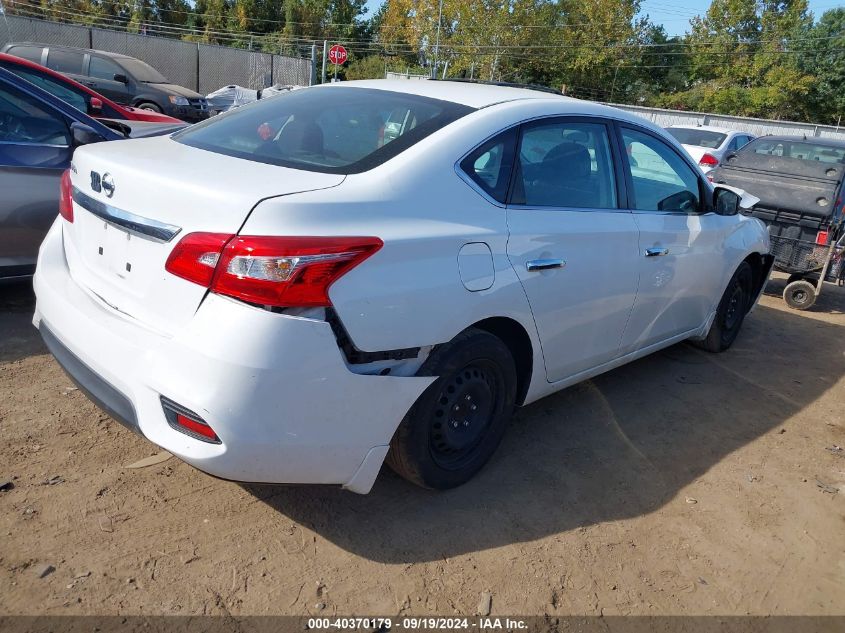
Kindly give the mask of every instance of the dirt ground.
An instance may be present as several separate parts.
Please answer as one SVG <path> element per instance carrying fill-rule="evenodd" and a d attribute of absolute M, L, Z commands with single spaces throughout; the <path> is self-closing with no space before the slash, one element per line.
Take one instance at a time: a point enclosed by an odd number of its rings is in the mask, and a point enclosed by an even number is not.
<path fill-rule="evenodd" d="M 812 312 L 789 311 L 778 296 L 785 282 L 774 279 L 731 351 L 715 357 L 681 344 L 521 409 L 495 458 L 471 484 L 444 494 L 412 488 L 385 468 L 370 496 L 360 496 L 334 488 L 240 485 L 213 479 L 173 458 L 147 468 L 125 468 L 159 449 L 110 420 L 77 391 L 42 346 L 30 322 L 34 302 L 27 285 L 0 287 L 0 482 L 11 479 L 14 487 L 0 494 L 0 614 L 459 614 L 474 615 L 482 592 L 492 592 L 492 614 L 845 614 L 845 450 L 845 394 L 845 290 L 828 286 Z"/>

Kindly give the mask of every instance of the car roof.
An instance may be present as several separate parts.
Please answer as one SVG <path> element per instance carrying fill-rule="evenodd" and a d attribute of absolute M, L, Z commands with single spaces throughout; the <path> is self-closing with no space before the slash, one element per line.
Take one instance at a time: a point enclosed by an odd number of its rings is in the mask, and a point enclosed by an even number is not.
<path fill-rule="evenodd" d="M 127 55 L 96 49 L 59 45 L 50 44 L 38 42 L 23 41 L 25 42 L 12 42 L 4 46 L 3 50 L 7 51 L 16 46 L 33 46 L 52 49 L 57 49 L 74 51 L 86 53 L 95 53 L 102 56 L 117 59 L 137 59 Z"/>
<path fill-rule="evenodd" d="M 423 96 L 464 105 L 474 108 L 481 108 L 509 101 L 527 99 L 554 99 L 576 101 L 562 95 L 553 95 L 546 91 L 509 85 L 437 80 L 378 79 L 372 80 L 348 81 L 324 85 L 325 88 L 340 86 L 375 89 Z"/>
<path fill-rule="evenodd" d="M 827 138 L 823 137 L 792 135 L 768 135 L 759 137 L 755 140 L 794 142 L 804 142 L 822 146 L 826 146 L 839 149 L 845 149 L 845 140 Z"/>
<path fill-rule="evenodd" d="M 738 134 L 742 134 L 750 136 L 754 136 L 752 133 L 739 130 L 707 125 L 697 125 L 691 124 L 687 125 L 681 124 L 674 124 L 667 127 L 666 129 L 678 129 L 676 128 L 701 130 L 727 134 L 735 133 Z"/>

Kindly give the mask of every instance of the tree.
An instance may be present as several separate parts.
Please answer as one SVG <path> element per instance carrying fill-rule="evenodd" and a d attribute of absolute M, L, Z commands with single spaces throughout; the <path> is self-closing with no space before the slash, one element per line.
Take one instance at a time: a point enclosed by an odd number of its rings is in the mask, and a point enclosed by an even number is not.
<path fill-rule="evenodd" d="M 809 95 L 810 107 L 813 117 L 820 122 L 839 124 L 845 115 L 845 8 L 837 8 L 826 11 L 818 22 L 811 30 L 805 48 L 807 52 L 802 58 L 802 70 L 816 77 L 816 81 Z"/>

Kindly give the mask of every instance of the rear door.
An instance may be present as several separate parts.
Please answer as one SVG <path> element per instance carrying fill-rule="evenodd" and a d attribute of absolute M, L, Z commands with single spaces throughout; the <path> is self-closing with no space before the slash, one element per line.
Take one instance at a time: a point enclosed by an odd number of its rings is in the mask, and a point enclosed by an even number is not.
<path fill-rule="evenodd" d="M 724 266 L 723 248 L 729 228 L 723 217 L 708 212 L 707 189 L 701 181 L 701 176 L 671 145 L 650 131 L 622 125 L 620 129 L 621 143 L 627 148 L 626 177 L 628 183 L 629 205 L 639 230 L 639 248 L 635 266 L 638 270 L 639 284 L 636 301 L 622 344 L 621 353 L 625 354 L 671 338 L 700 327 L 708 317 L 715 298 L 720 295 Z"/>
<path fill-rule="evenodd" d="M 612 360 L 617 356 L 622 335 L 633 305 L 636 291 L 638 243 L 637 227 L 630 212 L 620 207 L 621 194 L 618 150 L 612 140 L 609 122 L 599 118 L 560 117 L 539 120 L 522 126 L 507 213 L 509 231 L 508 256 L 527 294 L 539 333 L 549 382 L 559 381 Z"/>
<path fill-rule="evenodd" d="M 72 152 L 68 124 L 60 114 L 47 109 L 40 103 L 9 85 L 0 84 L 0 193 L 0 277 L 32 273 L 40 244 L 58 212 L 59 183 L 62 172 L 69 165 Z"/>

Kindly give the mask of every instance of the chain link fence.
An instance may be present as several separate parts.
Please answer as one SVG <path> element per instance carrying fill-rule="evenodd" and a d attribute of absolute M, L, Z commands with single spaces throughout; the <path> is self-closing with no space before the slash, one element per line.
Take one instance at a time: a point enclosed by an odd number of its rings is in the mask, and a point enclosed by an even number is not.
<path fill-rule="evenodd" d="M 227 47 L 193 43 L 180 40 L 48 21 L 12 15 L 0 16 L 0 47 L 11 42 L 29 42 L 97 49 L 132 56 L 146 62 L 158 70 L 171 82 L 206 94 L 228 85 L 237 85 L 256 90 L 276 84 L 303 86 L 311 85 L 315 70 L 316 59 L 299 58 Z"/>

